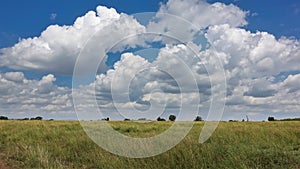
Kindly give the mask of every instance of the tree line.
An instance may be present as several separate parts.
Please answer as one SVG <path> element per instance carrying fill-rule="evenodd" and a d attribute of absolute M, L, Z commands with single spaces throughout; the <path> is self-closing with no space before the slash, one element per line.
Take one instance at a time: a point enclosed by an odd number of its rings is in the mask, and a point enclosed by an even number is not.
<path fill-rule="evenodd" d="M 176 120 L 176 116 L 174 115 L 169 115 L 168 120 L 170 121 L 174 121 Z M 202 117 L 198 116 L 195 116 L 197 117 L 193 120 L 196 121 L 203 121 Z M 160 121 L 166 121 L 166 119 L 161 117 L 159 117 L 155 120 Z M 107 118 L 100 119 L 103 121 L 108 121 L 110 120 L 108 116 Z M 139 118 L 138 120 L 142 121 L 146 121 L 148 119 L 144 118 Z M 124 121 L 131 121 L 131 119 L 125 118 Z"/>
<path fill-rule="evenodd" d="M 6 116 L 0 116 L 0 120 L 43 120 L 43 117 L 39 116 L 30 118 L 25 117 L 27 118 L 17 119 L 10 119 Z M 49 120 L 54 120 L 52 119 L 51 119 Z"/>
<path fill-rule="evenodd" d="M 300 118 L 294 118 L 280 119 L 275 119 L 275 117 L 268 117 L 268 121 L 300 121 Z"/>

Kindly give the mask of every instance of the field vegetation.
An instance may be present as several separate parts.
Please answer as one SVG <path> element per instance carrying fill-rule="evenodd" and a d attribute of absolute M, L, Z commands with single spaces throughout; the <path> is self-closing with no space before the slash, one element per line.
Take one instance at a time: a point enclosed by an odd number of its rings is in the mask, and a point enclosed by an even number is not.
<path fill-rule="evenodd" d="M 203 144 L 198 144 L 198 137 L 204 122 L 196 122 L 194 126 L 188 135 L 182 142 L 172 149 L 160 155 L 153 157 L 141 159 L 134 159 L 117 156 L 110 153 L 97 146 L 85 133 L 80 125 L 78 121 L 20 121 L 6 120 L 0 122 L 0 153 L 1 165 L 10 168 L 67 168 L 109 168 L 113 169 L 120 168 L 141 168 L 145 169 L 150 168 L 184 168 L 188 169 L 193 168 L 254 168 L 286 168 L 295 169 L 300 168 L 300 121 L 252 122 L 222 122 L 209 140 Z M 172 122 L 165 121 L 145 123 L 130 121 L 109 121 L 108 123 L 116 130 L 123 134 L 135 137 L 150 137 L 162 132 L 172 125 Z"/>

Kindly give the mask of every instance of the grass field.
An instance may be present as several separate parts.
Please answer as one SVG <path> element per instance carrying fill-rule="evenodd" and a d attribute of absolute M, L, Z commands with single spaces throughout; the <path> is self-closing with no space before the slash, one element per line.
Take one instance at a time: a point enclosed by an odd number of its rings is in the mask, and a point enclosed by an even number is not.
<path fill-rule="evenodd" d="M 129 168 L 141 168 L 145 169 L 150 168 L 156 169 L 157 168 L 231 168 L 264 168 L 268 169 L 273 168 L 300 168 L 300 122 L 221 122 L 219 126 L 211 138 L 205 144 L 198 144 L 199 133 L 204 123 L 202 122 L 197 122 L 188 135 L 182 142 L 172 149 L 160 155 L 153 157 L 141 159 L 133 159 L 117 156 L 103 150 L 90 140 L 84 132 L 79 123 L 74 121 L 0 121 L 0 157 L 2 165 L 8 168 L 110 168 L 114 169 Z M 116 130 L 124 134 L 136 137 L 148 137 L 161 132 L 168 128 L 172 124 L 168 122 L 139 123 L 131 121 L 126 122 L 109 122 Z"/>

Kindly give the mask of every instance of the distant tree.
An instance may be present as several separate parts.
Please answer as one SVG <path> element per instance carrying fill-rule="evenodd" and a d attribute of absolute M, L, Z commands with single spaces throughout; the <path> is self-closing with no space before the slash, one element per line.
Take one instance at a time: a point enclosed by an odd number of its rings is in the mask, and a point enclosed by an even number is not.
<path fill-rule="evenodd" d="M 36 120 L 42 120 L 43 118 L 39 116 L 38 117 L 37 115 Z"/>
<path fill-rule="evenodd" d="M 126 118 L 125 117 L 124 121 L 130 121 L 130 119 Z"/>
<path fill-rule="evenodd" d="M 175 121 L 176 120 L 176 116 L 174 115 L 170 115 L 169 118 L 170 121 Z"/>
<path fill-rule="evenodd" d="M 194 121 L 202 121 L 202 117 L 198 116 L 197 116 Z"/>
<path fill-rule="evenodd" d="M 164 118 L 159 117 L 158 116 L 157 121 L 166 121 Z"/>
<path fill-rule="evenodd" d="M 278 121 L 300 121 L 300 118 L 288 118 L 286 119 L 281 119 Z"/>
<path fill-rule="evenodd" d="M 23 120 L 29 120 L 29 118 L 22 118 L 24 119 L 20 119 Z"/>
<path fill-rule="evenodd" d="M 4 116 L 0 116 L 0 120 L 8 120 L 8 117 Z"/>
<path fill-rule="evenodd" d="M 38 116 L 34 118 L 29 119 L 32 120 L 42 120 L 43 118 L 39 116 Z"/>
<path fill-rule="evenodd" d="M 268 121 L 275 121 L 275 118 L 273 117 L 268 117 Z"/>
<path fill-rule="evenodd" d="M 245 122 L 244 118 L 243 120 L 242 118 L 242 122 Z"/>

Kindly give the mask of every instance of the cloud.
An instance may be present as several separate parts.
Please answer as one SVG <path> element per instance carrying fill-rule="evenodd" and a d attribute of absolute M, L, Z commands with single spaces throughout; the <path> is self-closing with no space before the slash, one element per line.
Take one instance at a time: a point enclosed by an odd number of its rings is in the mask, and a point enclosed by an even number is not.
<path fill-rule="evenodd" d="M 282 87 L 287 89 L 289 93 L 298 92 L 300 89 L 300 74 L 295 74 L 297 75 L 290 75 L 283 81 L 281 85 L 282 85 Z"/>
<path fill-rule="evenodd" d="M 300 51 L 299 40 L 283 37 L 277 39 L 272 35 L 266 32 L 260 32 L 258 31 L 254 33 L 241 28 L 234 28 L 227 24 L 223 25 L 217 25 L 209 27 L 206 36 L 211 43 L 215 51 L 224 55 L 225 56 L 223 62 L 226 73 L 227 81 L 227 92 L 228 94 L 227 103 L 229 110 L 233 111 L 254 112 L 252 111 L 263 112 L 299 112 L 299 106 L 294 104 L 290 104 L 288 100 L 294 101 L 299 95 L 298 89 L 293 84 L 297 76 L 291 75 L 282 82 L 274 79 L 283 72 L 290 72 L 300 70 L 299 64 L 300 62 L 299 57 Z"/>
<path fill-rule="evenodd" d="M 112 112 L 113 115 L 116 112 L 122 113 L 126 118 L 136 118 L 144 115 L 148 118 L 155 119 L 163 112 L 169 112 L 173 111 L 178 112 L 181 108 L 190 113 L 190 116 L 185 118 L 190 120 L 194 118 L 193 114 L 197 112 L 200 106 L 203 112 L 208 112 L 212 97 L 211 93 L 213 89 L 216 97 L 222 99 L 222 91 L 220 85 L 222 82 L 219 71 L 214 68 L 217 58 L 211 58 L 211 53 L 204 51 L 198 54 L 186 45 L 181 44 L 175 45 L 167 45 L 159 50 L 156 58 L 152 63 L 140 56 L 129 53 L 125 53 L 121 55 L 121 59 L 114 64 L 114 66 L 105 73 L 97 75 L 96 81 L 88 85 L 83 85 L 78 89 L 73 90 L 73 96 L 77 99 L 76 106 L 78 111 L 85 112 L 96 105 L 93 105 L 93 90 L 96 89 L 95 94 L 98 106 L 105 112 Z M 203 68 L 205 62 L 205 67 L 211 69 L 210 74 L 206 71 L 198 71 Z"/>
<path fill-rule="evenodd" d="M 8 72 L 4 74 L 3 75 L 3 76 L 6 80 L 16 82 L 23 82 L 24 80 L 24 74 L 21 72 Z"/>
<path fill-rule="evenodd" d="M 89 44 L 88 48 L 93 50 L 97 49 L 97 53 L 107 50 L 117 41 L 130 34 L 141 33 L 145 31 L 145 27 L 140 24 L 129 15 L 117 13 L 115 9 L 98 6 L 96 12 L 90 11 L 83 16 L 77 18 L 73 25 L 67 26 L 50 25 L 40 36 L 26 39 L 22 39 L 12 47 L 6 48 L 0 50 L 0 66 L 20 70 L 31 70 L 44 71 L 52 73 L 69 74 L 73 73 L 73 68 L 78 55 L 88 39 L 97 31 L 98 38 L 97 42 L 101 44 Z M 201 1 L 181 1 L 171 0 L 166 4 L 161 6 L 160 11 L 172 14 L 184 14 L 183 18 L 185 18 L 195 24 L 199 23 L 201 27 L 206 27 L 210 25 L 225 23 L 229 22 L 236 26 L 241 26 L 246 24 L 245 17 L 246 13 L 242 11 L 237 7 L 233 5 L 226 5 L 219 3 L 211 4 Z M 171 31 L 180 30 L 186 30 L 178 27 L 174 27 L 175 22 L 171 20 L 160 18 L 164 20 L 156 24 L 158 26 L 148 26 L 148 30 L 164 27 L 161 25 L 171 25 L 175 28 Z M 184 9 L 180 6 L 193 9 L 192 11 L 180 12 Z M 201 12 L 201 18 L 194 16 L 198 16 Z M 227 18 L 224 21 L 224 15 Z M 186 34 L 183 34 L 182 39 Z M 134 44 L 134 41 L 129 43 Z M 122 48 L 116 50 L 122 50 Z M 213 15 L 216 17 L 211 17 Z"/>
<path fill-rule="evenodd" d="M 134 109 L 146 111 L 151 110 L 151 105 L 154 110 L 146 117 L 157 118 L 157 113 L 161 113 L 157 110 L 179 109 L 182 105 L 188 105 L 192 104 L 197 107 L 200 102 L 200 91 L 204 91 L 201 102 L 209 104 L 210 91 L 211 87 L 209 82 L 208 73 L 204 74 L 198 75 L 196 65 L 201 59 L 195 59 L 195 54 L 186 46 L 182 44 L 177 45 L 168 45 L 163 48 L 161 48 L 156 59 L 151 63 L 142 57 L 131 53 L 126 53 L 122 54 L 121 59 L 114 64 L 113 68 L 109 69 L 106 73 L 97 75 L 96 81 L 91 84 L 85 86 L 81 86 L 79 90 L 75 89 L 76 98 L 80 98 L 86 104 L 80 104 L 78 107 L 83 109 L 92 104 L 92 97 L 93 89 L 96 88 L 95 94 L 97 99 L 97 103 L 101 108 L 113 111 L 117 110 L 122 113 L 129 112 L 131 113 L 127 116 L 134 117 Z"/>
<path fill-rule="evenodd" d="M 277 39 L 272 35 L 266 32 L 260 32 L 252 33 L 244 29 L 238 28 L 233 28 L 226 24 L 224 25 L 218 25 L 210 27 L 207 32 L 206 36 L 213 46 L 217 52 L 222 53 L 228 56 L 224 63 L 226 68 L 230 72 L 232 77 L 234 76 L 243 79 L 246 77 L 250 78 L 252 77 L 273 76 L 277 75 L 281 72 L 286 72 L 300 69 L 299 65 L 300 57 L 299 59 L 300 50 L 299 41 L 295 39 L 291 39 L 284 37 Z"/>
<path fill-rule="evenodd" d="M 191 0 L 187 1 L 177 0 L 169 0 L 166 4 L 162 4 L 159 10 L 156 14 L 155 18 L 147 27 L 147 31 L 152 32 L 162 33 L 167 36 L 179 40 L 183 43 L 188 42 L 195 39 L 195 36 L 208 27 L 212 25 L 228 24 L 233 27 L 239 27 L 247 25 L 246 17 L 248 12 L 242 10 L 236 6 L 232 5 L 226 5 L 222 3 L 216 3 L 210 4 L 204 1 L 200 0 Z M 170 43 L 170 40 L 167 40 L 167 43 Z"/>
<path fill-rule="evenodd" d="M 256 79 L 251 81 L 248 85 L 248 92 L 247 90 L 244 94 L 244 96 L 250 96 L 260 98 L 270 97 L 275 95 L 277 91 L 275 89 L 271 83 L 271 82 L 265 79 L 261 78 L 262 79 Z"/>
<path fill-rule="evenodd" d="M 71 90 L 66 87 L 60 87 L 54 84 L 56 78 L 51 74 L 44 76 L 39 80 L 28 80 L 22 72 L 9 72 L 5 73 L 0 73 L 0 102 L 1 106 L 0 108 L 0 112 L 5 113 L 7 116 L 16 118 L 41 115 L 45 117 L 57 116 L 58 115 L 62 117 L 66 114 L 73 114 L 73 107 L 71 99 Z"/>
<path fill-rule="evenodd" d="M 230 26 L 235 27 L 243 26 L 247 24 L 246 18 L 247 12 L 243 11 L 239 8 L 233 4 L 227 5 L 218 2 L 211 4 L 204 1 L 198 0 L 183 1 L 181 0 L 169 0 L 166 4 L 161 6 L 158 12 L 172 14 L 183 18 L 189 21 L 198 27 L 203 28 L 213 25 L 226 24 L 232 25 Z"/>
<path fill-rule="evenodd" d="M 260 15 L 256 12 L 250 14 L 252 15 L 250 16 L 254 17 Z"/>
<path fill-rule="evenodd" d="M 51 13 L 50 16 L 50 20 L 55 20 L 57 16 L 57 14 L 55 13 Z"/>
<path fill-rule="evenodd" d="M 94 50 L 94 53 L 107 50 L 117 41 L 118 41 L 124 37 L 132 34 L 144 32 L 145 28 L 130 16 L 122 13 L 122 14 L 117 13 L 115 9 L 101 6 L 97 7 L 97 12 L 90 11 L 83 16 L 77 18 L 73 25 L 67 26 L 51 25 L 37 37 L 25 39 L 22 39 L 12 47 L 6 48 L 0 50 L 0 66 L 14 69 L 43 71 L 55 73 L 68 74 L 72 74 L 76 59 L 88 39 L 96 33 L 101 38 L 98 42 L 99 44 L 93 44 L 89 47 Z"/>

